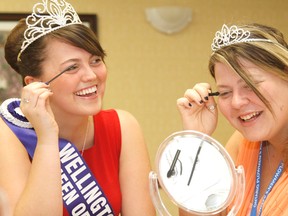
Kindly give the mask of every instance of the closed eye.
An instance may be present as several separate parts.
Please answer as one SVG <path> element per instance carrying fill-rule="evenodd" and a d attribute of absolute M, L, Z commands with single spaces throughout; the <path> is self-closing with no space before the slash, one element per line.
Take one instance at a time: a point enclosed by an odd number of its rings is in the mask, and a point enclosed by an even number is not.
<path fill-rule="evenodd" d="M 233 91 L 219 91 L 219 97 L 226 97 Z"/>

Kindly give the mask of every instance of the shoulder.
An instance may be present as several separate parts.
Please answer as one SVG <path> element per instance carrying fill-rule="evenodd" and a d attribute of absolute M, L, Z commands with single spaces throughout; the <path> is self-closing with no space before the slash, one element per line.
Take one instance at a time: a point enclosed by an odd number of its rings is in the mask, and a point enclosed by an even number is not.
<path fill-rule="evenodd" d="M 116 109 L 116 111 L 118 115 L 121 129 L 122 141 L 123 144 L 132 142 L 133 144 L 135 140 L 141 141 L 139 140 L 144 140 L 143 136 L 142 129 L 137 119 L 129 112 L 124 110 Z"/>
<path fill-rule="evenodd" d="M 239 152 L 239 148 L 241 144 L 242 143 L 244 138 L 242 134 L 238 131 L 235 131 L 230 138 L 226 144 L 225 147 L 228 152 L 234 161 L 235 163 L 237 158 Z"/>
<path fill-rule="evenodd" d="M 141 131 L 140 125 L 135 117 L 129 112 L 124 110 L 118 109 L 110 109 L 106 110 L 102 110 L 101 112 L 94 116 L 94 120 L 96 123 L 96 125 L 106 125 L 114 127 L 119 124 L 122 136 L 125 135 L 132 135 L 132 133 L 137 133 L 135 132 Z"/>
<path fill-rule="evenodd" d="M 2 118 L 1 116 L 0 118 L 0 129 L 1 127 L 0 133 L 1 135 L 1 132 L 4 133 L 8 131 L 12 131 L 11 130 L 7 125 L 6 123 Z"/>
<path fill-rule="evenodd" d="M 124 110 L 118 109 L 114 110 L 117 112 L 121 126 L 127 127 L 131 126 L 135 125 L 133 126 L 139 125 L 137 119 L 129 112 Z"/>
<path fill-rule="evenodd" d="M 123 126 L 131 124 L 138 124 L 138 122 L 134 116 L 130 113 L 127 111 L 119 109 L 109 109 L 105 110 L 102 110 L 96 115 L 94 117 L 95 120 L 99 120 L 102 119 L 102 121 L 106 121 L 107 123 L 108 119 L 110 123 L 114 122 L 116 122 L 111 120 L 113 119 L 119 121 L 121 126 Z"/>
<path fill-rule="evenodd" d="M 3 120 L 2 116 L 0 116 L 0 125 L 1 131 L 0 129 L 0 134 L 3 140 L 4 136 L 5 138 L 16 137 L 16 136 L 7 124 L 7 122 Z"/>
<path fill-rule="evenodd" d="M 18 138 L 3 119 L 0 116 L 0 129 L 1 127 L 0 134 L 1 139 L 0 141 L 0 162 L 2 158 L 4 160 L 11 159 L 11 161 L 13 161 L 17 160 L 18 161 L 23 161 L 19 164 L 23 164 L 23 168 L 25 162 L 29 161 L 28 155 L 26 150 L 24 146 Z M 3 164 L 6 162 L 4 161 L 1 163 Z M 6 157 L 2 156 L 1 155 L 6 155 L 4 156 Z"/>

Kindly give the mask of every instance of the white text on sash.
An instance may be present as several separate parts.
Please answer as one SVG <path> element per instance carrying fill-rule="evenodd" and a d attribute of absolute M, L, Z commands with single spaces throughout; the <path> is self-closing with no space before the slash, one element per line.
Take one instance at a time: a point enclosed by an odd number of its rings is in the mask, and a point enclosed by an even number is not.
<path fill-rule="evenodd" d="M 107 201 L 98 185 L 91 177 L 89 170 L 87 173 L 87 167 L 83 160 L 69 142 L 60 152 L 60 160 L 63 165 L 61 171 L 62 195 L 63 199 L 67 206 L 74 205 L 72 211 L 73 216 L 90 216 L 89 209 L 93 215 L 102 216 L 114 216 L 110 207 L 107 203 Z M 89 210 L 85 209 L 88 208 Z"/>

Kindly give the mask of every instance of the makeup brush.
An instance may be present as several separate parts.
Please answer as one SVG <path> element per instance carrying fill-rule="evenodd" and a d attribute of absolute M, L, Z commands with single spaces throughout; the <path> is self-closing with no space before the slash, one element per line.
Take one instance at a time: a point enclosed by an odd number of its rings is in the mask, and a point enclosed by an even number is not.
<path fill-rule="evenodd" d="M 209 95 L 207 96 L 219 96 L 220 93 L 218 92 L 212 92 L 207 94 Z"/>
<path fill-rule="evenodd" d="M 51 79 L 48 81 L 44 83 L 48 85 L 49 85 L 49 84 L 61 75 L 66 72 L 76 67 L 74 66 L 76 65 L 73 65 L 69 67 L 62 71 Z"/>
<path fill-rule="evenodd" d="M 218 92 L 212 92 L 207 94 L 209 95 L 207 96 L 205 96 L 204 99 L 207 100 L 208 100 L 208 97 L 211 96 L 219 96 L 220 93 Z"/>
<path fill-rule="evenodd" d="M 209 95 L 207 96 L 205 96 L 204 99 L 207 100 L 208 100 L 208 97 L 211 96 L 219 96 L 220 93 L 218 92 L 212 92 L 207 94 Z M 193 104 L 189 103 L 189 106 L 192 107 L 192 105 Z M 202 99 L 201 102 L 203 103 Z"/>

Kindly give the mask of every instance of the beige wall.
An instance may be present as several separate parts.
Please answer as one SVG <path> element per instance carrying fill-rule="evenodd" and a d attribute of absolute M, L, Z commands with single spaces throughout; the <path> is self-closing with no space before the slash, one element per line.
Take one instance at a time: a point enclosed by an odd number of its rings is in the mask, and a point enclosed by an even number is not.
<path fill-rule="evenodd" d="M 244 0 L 240 1 L 214 0 L 125 0 L 118 1 L 106 0 L 69 0 L 79 13 L 96 13 L 98 17 L 98 27 L 100 40 L 108 55 L 106 60 L 109 71 L 109 75 L 105 103 L 105 108 L 121 108 L 129 111 L 136 116 L 143 128 L 148 145 L 151 161 L 154 167 L 154 158 L 159 144 L 170 134 L 181 129 L 181 122 L 176 107 L 176 99 L 181 96 L 186 88 L 192 87 L 195 82 L 204 81 L 213 81 L 209 76 L 207 70 L 207 64 L 210 53 L 210 44 L 215 32 L 225 23 L 242 22 L 258 22 L 275 26 L 288 36 L 288 0 Z M 191 7 L 193 13 L 192 21 L 188 27 L 181 32 L 173 35 L 166 35 L 153 29 L 146 20 L 144 12 L 145 8 L 155 6 L 163 6 L 171 5 Z M 0 12 L 29 12 L 36 0 L 1 0 L 0 7 Z M 226 122 L 220 117 L 220 125 L 213 136 L 224 144 L 232 131 Z"/>

